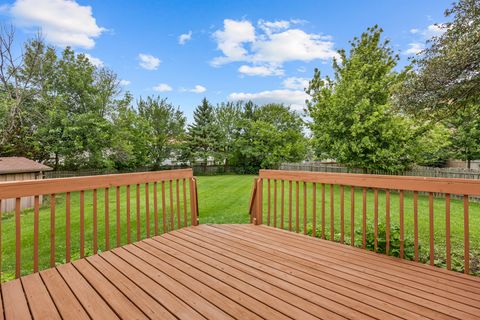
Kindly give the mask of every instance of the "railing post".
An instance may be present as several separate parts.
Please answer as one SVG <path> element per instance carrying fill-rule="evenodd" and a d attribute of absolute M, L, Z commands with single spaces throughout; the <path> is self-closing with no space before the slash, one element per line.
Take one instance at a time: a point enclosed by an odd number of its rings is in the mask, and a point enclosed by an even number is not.
<path fill-rule="evenodd" d="M 196 179 L 192 177 L 191 179 L 190 177 L 190 197 L 191 217 L 192 225 L 194 226 L 198 225 L 198 209 L 197 190 L 197 186 Z"/>
<path fill-rule="evenodd" d="M 251 195 L 250 198 L 249 207 L 250 223 L 254 223 L 256 220 L 256 200 L 257 184 L 258 178 L 254 178 Z"/>
<path fill-rule="evenodd" d="M 263 217 L 262 210 L 263 204 L 262 200 L 263 186 L 263 182 L 262 178 L 258 178 L 257 183 L 256 189 L 255 210 L 255 218 L 254 222 L 257 226 L 258 225 L 262 224 L 262 215 Z"/>

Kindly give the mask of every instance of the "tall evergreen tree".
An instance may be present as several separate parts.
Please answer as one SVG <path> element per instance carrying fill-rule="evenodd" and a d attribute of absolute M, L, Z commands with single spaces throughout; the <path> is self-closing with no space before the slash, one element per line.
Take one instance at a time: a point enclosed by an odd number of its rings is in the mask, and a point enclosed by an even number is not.
<path fill-rule="evenodd" d="M 213 108 L 206 98 L 204 98 L 199 106 L 198 105 L 194 112 L 194 123 L 189 126 L 188 131 L 188 136 L 189 140 L 188 144 L 189 148 L 189 159 L 193 162 L 201 160 L 204 165 L 207 165 L 209 157 L 211 157 L 218 161 L 220 149 L 221 136 L 218 124 L 215 119 L 214 109 Z"/>

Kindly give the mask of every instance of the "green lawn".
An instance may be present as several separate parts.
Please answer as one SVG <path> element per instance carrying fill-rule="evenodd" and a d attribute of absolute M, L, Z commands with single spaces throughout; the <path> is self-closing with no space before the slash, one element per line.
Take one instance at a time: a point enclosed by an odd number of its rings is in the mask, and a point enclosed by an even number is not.
<path fill-rule="evenodd" d="M 248 206 L 252 186 L 253 176 L 225 175 L 227 176 L 198 176 L 198 187 L 200 223 L 249 223 Z M 15 221 L 12 213 L 4 213 L 2 219 L 2 280 L 10 279 L 14 276 L 15 264 Z M 452 248 L 457 268 L 461 269 L 461 261 L 463 257 L 463 202 L 458 200 L 451 200 L 451 220 Z M 26 210 L 21 216 L 22 262 L 22 274 L 32 273 L 33 265 L 33 210 Z M 435 200 L 434 212 L 436 264 L 444 264 L 445 248 L 445 201 L 439 198 Z M 46 198 L 40 212 L 40 247 L 39 251 L 40 269 L 49 267 L 50 252 L 50 208 Z M 58 195 L 56 199 L 55 231 L 56 237 L 56 263 L 63 263 L 65 259 L 65 195 Z M 421 258 L 425 261 L 428 257 L 429 226 L 428 197 L 419 196 L 419 229 Z M 79 258 L 79 193 L 71 193 L 71 246 L 72 258 Z M 479 257 L 480 245 L 480 204 L 470 202 L 470 241 L 475 257 Z M 92 254 L 93 209 L 92 192 L 88 190 L 85 194 L 85 238 L 86 254 Z M 413 250 L 413 205 L 412 194 L 405 193 L 405 236 L 408 250 Z M 105 250 L 105 199 L 104 190 L 98 190 L 98 241 L 99 251 Z M 116 246 L 116 215 L 115 190 L 109 190 L 109 201 L 110 247 Z M 355 245 L 361 246 L 362 193 L 360 189 L 355 192 Z M 126 191 L 124 187 L 120 188 L 121 235 L 121 244 L 127 243 L 126 222 Z M 340 240 L 340 220 L 339 187 L 334 188 L 334 205 L 335 239 Z M 135 241 L 137 228 L 136 213 L 136 187 L 131 186 L 131 228 L 132 240 Z M 399 224 L 399 194 L 391 193 L 391 219 L 392 229 Z M 350 190 L 345 188 L 345 239 L 347 243 L 350 238 Z M 146 228 L 145 191 L 143 186 L 140 190 L 141 197 L 140 208 L 141 239 L 146 237 Z M 367 227 L 369 235 L 373 232 L 373 193 L 369 192 L 367 196 Z M 326 185 L 325 210 L 325 233 L 330 236 L 330 188 Z M 307 212 L 308 232 L 311 232 L 312 200 L 312 187 L 308 184 L 307 193 Z M 385 222 L 385 193 L 379 192 L 379 223 Z M 317 187 L 317 233 L 321 228 L 321 185 Z M 153 212 L 153 188 L 150 184 L 149 194 L 150 200 L 150 223 L 151 235 L 154 231 Z M 303 232 L 303 184 L 300 184 L 299 192 L 300 196 L 300 231 Z M 288 182 L 285 186 L 285 206 L 284 227 L 288 229 Z M 264 223 L 267 223 L 267 183 L 264 182 Z M 280 183 L 277 189 L 277 226 L 280 226 Z M 293 184 L 293 201 L 292 208 L 293 226 L 295 231 L 295 184 Z M 166 203 L 167 221 L 169 221 L 169 187 L 166 183 L 167 198 Z M 273 182 L 272 185 L 271 222 L 273 225 Z M 471 269 L 478 273 L 478 266 L 473 258 Z M 177 226 L 176 203 L 174 198 L 174 211 L 175 229 Z M 181 197 L 180 206 L 183 225 L 183 201 Z M 160 232 L 163 230 L 161 217 L 159 223 Z M 161 214 L 161 198 L 158 205 Z"/>

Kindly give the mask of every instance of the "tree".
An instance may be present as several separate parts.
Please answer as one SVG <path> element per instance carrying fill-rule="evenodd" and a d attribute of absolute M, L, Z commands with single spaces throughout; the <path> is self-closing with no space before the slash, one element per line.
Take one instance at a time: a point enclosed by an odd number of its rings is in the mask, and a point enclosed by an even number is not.
<path fill-rule="evenodd" d="M 467 165 L 467 168 L 470 168 L 471 160 L 480 159 L 480 108 L 477 106 L 470 106 L 457 111 L 454 116 L 448 118 L 443 121 L 452 132 L 450 142 L 451 142 L 450 151 L 452 157 L 466 161 Z"/>
<path fill-rule="evenodd" d="M 307 149 L 306 145 L 307 141 L 303 133 L 304 126 L 300 115 L 284 105 L 278 104 L 269 104 L 259 107 L 250 104 L 246 104 L 242 118 L 241 125 L 241 132 L 234 144 L 235 152 L 235 164 L 243 167 L 246 172 L 255 172 L 261 168 L 272 168 L 282 162 L 295 162 L 304 159 Z"/>
<path fill-rule="evenodd" d="M 178 155 L 182 144 L 184 143 L 186 118 L 180 110 L 176 108 L 165 99 L 158 97 L 149 97 L 138 100 L 138 106 L 139 116 L 145 120 L 148 124 L 147 133 L 149 144 L 149 156 L 153 165 L 158 167 L 167 159 L 175 155 Z"/>
<path fill-rule="evenodd" d="M 234 143 L 240 134 L 242 111 L 242 102 L 228 102 L 219 104 L 214 110 L 215 112 L 215 118 L 219 131 L 221 139 L 219 143 L 221 156 L 224 160 L 225 166 L 229 165 L 233 159 Z"/>
<path fill-rule="evenodd" d="M 382 29 L 374 26 L 352 41 L 349 54 L 344 50 L 338 50 L 339 58 L 333 61 L 334 78 L 327 77 L 323 80 L 317 68 L 306 92 L 312 97 L 308 104 L 308 114 L 312 119 L 310 125 L 313 135 L 315 148 L 318 156 L 322 158 L 333 158 L 348 165 L 368 169 L 376 169 L 396 171 L 404 169 L 414 161 L 412 146 L 412 135 L 409 124 L 403 117 L 392 110 L 390 98 L 392 90 L 402 79 L 402 75 L 395 72 L 395 67 L 399 58 L 398 55 L 394 55 L 388 40 L 381 41 Z"/>
<path fill-rule="evenodd" d="M 452 8 L 445 11 L 445 16 L 454 20 L 436 26 L 443 30 L 442 34 L 433 38 L 428 42 L 429 46 L 414 59 L 408 71 L 409 75 L 406 80 L 396 93 L 396 100 L 399 107 L 411 114 L 429 120 L 440 121 L 454 115 L 457 111 L 474 106 L 480 107 L 480 0 L 461 0 L 453 4 Z"/>
<path fill-rule="evenodd" d="M 219 126 L 215 119 L 214 109 L 213 108 L 206 98 L 204 98 L 199 106 L 198 105 L 194 112 L 194 122 L 188 127 L 188 144 L 189 158 L 193 163 L 199 159 L 202 160 L 203 164 L 206 166 L 210 157 L 217 161 L 221 158 L 220 153 L 221 148 L 220 143 L 221 138 Z"/>

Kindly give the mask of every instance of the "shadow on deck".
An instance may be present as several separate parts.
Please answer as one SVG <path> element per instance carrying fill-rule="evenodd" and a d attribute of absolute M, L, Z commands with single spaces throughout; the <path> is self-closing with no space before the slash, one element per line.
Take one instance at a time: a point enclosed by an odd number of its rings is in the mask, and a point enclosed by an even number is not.
<path fill-rule="evenodd" d="M 30 275 L 2 284 L 3 315 L 7 319 L 53 319 L 58 318 L 81 319 L 177 319 L 222 319 L 226 318 L 249 319 L 318 319 L 363 319 L 367 318 L 386 319 L 478 319 L 480 315 L 480 279 L 339 244 L 261 225 L 201 225 L 182 229 Z"/>

